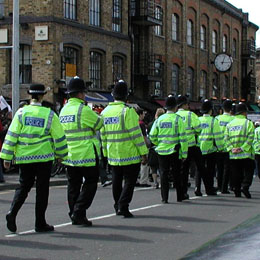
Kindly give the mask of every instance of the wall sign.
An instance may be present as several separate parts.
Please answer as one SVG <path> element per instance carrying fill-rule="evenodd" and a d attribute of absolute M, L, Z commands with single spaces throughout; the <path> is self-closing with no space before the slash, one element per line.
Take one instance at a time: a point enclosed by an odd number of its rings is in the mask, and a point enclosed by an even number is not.
<path fill-rule="evenodd" d="M 48 26 L 35 26 L 35 40 L 40 41 L 48 40 Z"/>
<path fill-rule="evenodd" d="M 0 29 L 0 43 L 8 43 L 8 29 Z"/>

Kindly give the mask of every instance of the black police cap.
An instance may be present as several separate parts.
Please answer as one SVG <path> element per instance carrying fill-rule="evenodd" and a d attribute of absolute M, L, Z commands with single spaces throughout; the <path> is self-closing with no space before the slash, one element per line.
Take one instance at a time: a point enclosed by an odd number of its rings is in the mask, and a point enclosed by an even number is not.
<path fill-rule="evenodd" d="M 83 92 L 87 91 L 87 88 L 85 83 L 84 80 L 76 76 L 77 77 L 72 78 L 69 83 L 67 87 L 67 91 L 64 93 L 68 94 L 78 92 Z"/>
<path fill-rule="evenodd" d="M 47 92 L 44 85 L 43 84 L 39 84 L 35 83 L 36 84 L 31 84 L 28 91 L 28 94 L 32 95 L 35 94 L 43 95 L 47 93 Z"/>
<path fill-rule="evenodd" d="M 202 104 L 200 112 L 203 114 L 205 114 L 209 112 L 209 111 L 213 109 L 213 105 L 211 101 L 207 99 L 202 103 Z"/>

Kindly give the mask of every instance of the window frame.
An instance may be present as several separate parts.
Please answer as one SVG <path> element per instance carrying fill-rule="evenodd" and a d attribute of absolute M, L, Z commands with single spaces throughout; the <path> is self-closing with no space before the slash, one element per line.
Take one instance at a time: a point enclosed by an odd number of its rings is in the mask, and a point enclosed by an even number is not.
<path fill-rule="evenodd" d="M 192 20 L 190 19 L 188 19 L 187 22 L 187 45 L 192 46 L 194 46 L 194 25 Z"/>
<path fill-rule="evenodd" d="M 206 33 L 206 27 L 203 25 L 201 25 L 200 30 L 200 49 L 205 50 L 206 50 L 207 46 L 206 41 L 207 40 Z"/>
<path fill-rule="evenodd" d="M 193 97 L 193 91 L 195 83 L 195 72 L 193 68 L 192 67 L 188 67 L 187 72 L 187 86 L 186 93 L 189 97 L 191 100 Z"/>
<path fill-rule="evenodd" d="M 212 53 L 217 53 L 218 51 L 218 43 L 217 45 L 218 41 L 218 34 L 216 30 L 213 30 L 212 33 Z"/>
<path fill-rule="evenodd" d="M 177 64 L 173 63 L 175 64 L 172 64 L 171 83 L 171 90 L 173 94 L 177 95 L 179 90 L 180 74 L 180 68 Z"/>
<path fill-rule="evenodd" d="M 19 83 L 22 84 L 27 84 L 32 83 L 32 46 L 27 44 L 20 44 L 19 53 Z M 29 56 L 28 57 L 26 60 L 25 56 Z M 27 54 L 29 55 L 26 55 Z M 26 62 L 27 61 L 29 62 Z"/>
<path fill-rule="evenodd" d="M 125 58 L 120 55 L 116 54 L 114 54 L 112 58 L 112 66 L 113 82 L 115 83 L 119 80 L 121 79 L 124 80 L 125 62 Z"/>
<path fill-rule="evenodd" d="M 157 5 L 155 7 L 155 19 L 160 20 L 162 20 L 162 16 L 163 10 L 161 6 Z M 157 25 L 155 26 L 154 27 L 154 32 L 156 36 L 163 36 L 163 30 L 162 25 Z"/>
<path fill-rule="evenodd" d="M 77 0 L 64 0 L 64 18 L 72 20 L 77 20 Z"/>
<path fill-rule="evenodd" d="M 89 69 L 89 79 L 92 83 L 90 87 L 90 88 L 95 89 L 101 89 L 102 87 L 102 62 L 103 54 L 100 52 L 96 50 L 90 50 L 89 54 L 90 56 L 89 62 L 90 60 Z M 95 63 L 98 62 L 98 64 Z M 95 66 L 92 65 L 94 64 Z"/>
<path fill-rule="evenodd" d="M 90 0 L 89 3 L 89 23 L 90 25 L 100 27 L 101 25 L 101 7 L 100 0 Z"/>
<path fill-rule="evenodd" d="M 122 0 L 113 0 L 113 4 L 112 19 L 112 30 L 115 32 L 121 32 L 122 30 Z M 118 23 L 115 22 L 118 21 Z"/>
<path fill-rule="evenodd" d="M 226 34 L 223 35 L 222 44 L 222 49 L 223 53 L 227 53 L 228 51 L 228 38 Z"/>
<path fill-rule="evenodd" d="M 174 13 L 173 15 L 172 13 L 172 40 L 177 41 L 181 40 L 180 39 L 180 35 L 178 34 L 180 34 L 179 25 L 180 27 L 180 22 L 179 18 L 180 19 L 178 14 Z"/>

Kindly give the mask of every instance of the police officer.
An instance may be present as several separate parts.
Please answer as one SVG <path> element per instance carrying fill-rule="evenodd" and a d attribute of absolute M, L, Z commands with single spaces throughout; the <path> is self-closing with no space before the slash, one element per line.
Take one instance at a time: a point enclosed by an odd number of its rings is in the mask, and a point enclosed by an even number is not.
<path fill-rule="evenodd" d="M 168 203 L 169 189 L 169 174 L 173 175 L 176 189 L 177 197 L 177 201 L 180 202 L 183 200 L 183 193 L 181 179 L 181 159 L 187 158 L 188 145 L 185 134 L 185 130 L 182 118 L 175 113 L 176 109 L 176 100 L 174 96 L 170 95 L 166 100 L 166 106 L 167 112 L 159 117 L 154 123 L 150 132 L 149 135 L 151 142 L 156 146 L 155 150 L 158 154 L 160 172 L 161 182 L 161 195 L 163 203 Z"/>
<path fill-rule="evenodd" d="M 103 124 L 103 120 L 98 114 L 91 110 L 89 106 L 85 105 L 85 94 L 87 90 L 84 80 L 74 76 L 70 81 L 67 88 L 67 93 L 69 97 L 68 103 L 63 107 L 60 113 L 60 121 L 64 129 L 68 144 L 68 148 L 69 154 L 68 159 L 63 162 L 67 166 L 68 186 L 67 192 L 69 208 L 69 215 L 71 218 L 73 226 L 74 225 L 92 226 L 92 222 L 87 219 L 86 215 L 86 211 L 91 205 L 97 189 L 97 184 L 99 177 L 99 167 L 100 145 L 97 139 L 95 131 L 99 130 Z"/>
<path fill-rule="evenodd" d="M 104 156 L 107 157 L 109 165 L 111 166 L 112 172 L 112 187 L 114 202 L 114 207 L 117 215 L 121 215 L 128 219 L 134 216 L 129 210 L 129 204 L 132 200 L 134 188 L 140 169 L 140 163 L 147 164 L 147 156 L 148 151 L 138 122 L 139 118 L 134 108 L 127 107 L 126 102 L 128 94 L 128 89 L 127 85 L 124 81 L 120 80 L 114 87 L 112 94 L 115 100 L 116 101 L 112 102 L 101 112 L 104 119 L 104 126 L 101 130 L 101 136 L 103 152 Z M 121 186 L 124 178 L 124 187 Z"/>
<path fill-rule="evenodd" d="M 213 107 L 212 102 L 207 99 L 202 103 L 201 109 L 201 113 L 204 115 L 199 118 L 201 125 L 201 132 L 198 139 L 199 145 L 201 151 L 205 169 L 206 169 L 206 175 L 205 179 L 206 187 L 205 185 L 207 195 L 216 195 L 216 190 L 214 187 L 214 181 L 216 161 L 216 151 L 222 151 L 224 147 L 223 138 L 223 134 L 221 133 L 218 121 L 212 116 Z"/>
<path fill-rule="evenodd" d="M 230 179 L 230 169 L 229 154 L 226 150 L 224 147 L 224 151 L 218 152 L 217 157 L 217 178 L 218 190 L 223 194 L 227 194 L 231 193 L 228 190 L 228 186 Z M 223 103 L 222 107 L 224 112 L 222 115 L 217 115 L 216 119 L 219 123 L 220 129 L 224 137 L 224 134 L 227 124 L 233 120 L 234 118 L 231 114 L 232 107 L 232 103 L 233 103 L 230 99 L 226 99 Z"/>
<path fill-rule="evenodd" d="M 49 192 L 49 183 L 52 165 L 54 158 L 58 158 L 59 160 L 63 160 L 67 158 L 67 144 L 63 129 L 59 121 L 58 117 L 50 108 L 42 107 L 41 104 L 43 97 L 46 92 L 44 85 L 40 84 L 31 84 L 28 93 L 33 96 L 30 104 L 19 109 L 16 113 L 8 130 L 0 156 L 4 161 L 5 168 L 9 168 L 12 160 L 19 164 L 20 172 L 20 185 L 16 190 L 10 210 L 6 216 L 7 224 L 7 228 L 12 232 L 16 232 L 17 228 L 16 223 L 16 217 L 36 179 L 36 196 L 35 219 L 35 231 L 40 232 L 53 231 L 54 227 L 46 223 L 45 216 L 45 212 L 47 208 Z"/>
<path fill-rule="evenodd" d="M 227 125 L 224 138 L 227 151 L 229 152 L 229 156 L 231 165 L 232 179 L 232 183 L 234 191 L 236 197 L 241 197 L 241 191 L 245 196 L 246 198 L 250 199 L 251 195 L 249 191 L 250 185 L 251 187 L 254 170 L 254 153 L 253 149 L 254 131 L 254 126 L 252 122 L 246 118 L 247 114 L 247 106 L 243 103 L 239 103 L 236 107 L 236 115 L 234 119 Z"/>
<path fill-rule="evenodd" d="M 200 149 L 197 145 L 197 136 L 201 131 L 200 122 L 198 116 L 194 113 L 189 110 L 189 104 L 188 100 L 186 96 L 179 95 L 177 98 L 177 104 L 178 110 L 176 114 L 181 116 L 184 124 L 186 137 L 187 137 L 188 147 L 188 154 L 187 158 L 183 163 L 182 167 L 182 171 L 183 193 L 184 191 L 183 199 L 189 198 L 187 193 L 188 189 L 188 183 L 189 167 L 193 159 L 197 167 L 198 175 L 202 177 L 203 181 L 205 178 L 205 168 L 202 159 L 202 155 Z M 196 185 L 195 192 L 195 196 L 203 196 L 200 189 L 200 185 Z"/>

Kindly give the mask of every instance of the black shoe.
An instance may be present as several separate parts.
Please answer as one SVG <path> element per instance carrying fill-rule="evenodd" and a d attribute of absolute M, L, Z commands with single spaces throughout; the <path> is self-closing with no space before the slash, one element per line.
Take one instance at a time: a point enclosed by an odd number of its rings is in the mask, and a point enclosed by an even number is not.
<path fill-rule="evenodd" d="M 235 197 L 241 197 L 241 192 L 237 191 L 234 191 L 235 195 Z"/>
<path fill-rule="evenodd" d="M 50 232 L 54 231 L 54 226 L 46 224 L 45 226 L 35 227 L 35 231 L 38 232 Z"/>
<path fill-rule="evenodd" d="M 246 198 L 251 199 L 251 195 L 250 192 L 246 189 L 242 189 L 241 191 L 244 195 Z"/>
<path fill-rule="evenodd" d="M 147 184 L 139 184 L 140 187 L 151 187 L 151 185 Z"/>
<path fill-rule="evenodd" d="M 136 183 L 135 186 L 136 187 L 140 187 L 140 183 Z"/>
<path fill-rule="evenodd" d="M 10 230 L 8 231 L 15 232 L 16 232 L 17 228 L 16 223 L 16 217 L 9 212 L 6 216 L 7 224 L 7 228 Z"/>
<path fill-rule="evenodd" d="M 189 200 L 189 196 L 186 192 L 185 194 L 183 194 L 182 200 Z"/>
<path fill-rule="evenodd" d="M 128 210 L 124 211 L 118 211 L 117 215 L 124 216 L 124 218 L 132 218 L 135 216 Z"/>
<path fill-rule="evenodd" d="M 168 204 L 168 200 L 162 200 L 163 205 L 164 204 Z"/>
<path fill-rule="evenodd" d="M 203 196 L 203 194 L 201 193 L 202 192 L 197 190 L 193 193 L 197 196 Z"/>
<path fill-rule="evenodd" d="M 103 183 L 102 186 L 102 187 L 106 187 L 110 185 L 112 185 L 112 181 L 107 181 Z"/>
<path fill-rule="evenodd" d="M 0 183 L 5 183 L 5 182 L 4 178 L 3 180 L 0 180 Z"/>
<path fill-rule="evenodd" d="M 210 196 L 216 196 L 217 195 L 216 191 L 213 190 L 211 191 L 206 192 L 207 195 Z"/>
<path fill-rule="evenodd" d="M 92 222 L 87 219 L 86 217 L 82 218 L 78 218 L 73 215 L 71 217 L 72 221 L 72 225 L 80 225 L 88 227 L 92 226 Z"/>
<path fill-rule="evenodd" d="M 230 192 L 226 190 L 227 191 L 223 191 L 220 193 L 225 194 L 230 194 Z"/>

